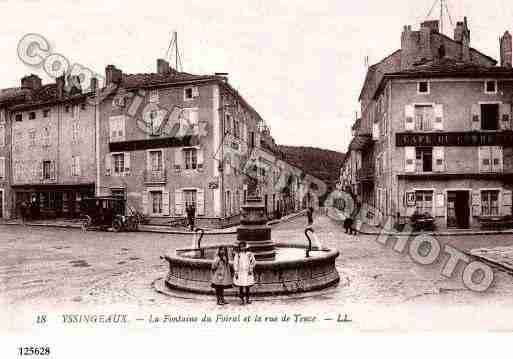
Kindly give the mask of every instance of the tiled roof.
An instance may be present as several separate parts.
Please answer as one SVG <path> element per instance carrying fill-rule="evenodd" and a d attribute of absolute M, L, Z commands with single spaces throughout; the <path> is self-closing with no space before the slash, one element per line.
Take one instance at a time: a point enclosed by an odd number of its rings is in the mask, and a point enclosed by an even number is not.
<path fill-rule="evenodd" d="M 511 68 L 494 66 L 486 66 L 475 64 L 476 63 L 465 62 L 449 58 L 445 58 L 440 60 L 431 61 L 419 64 L 412 68 L 398 72 L 385 74 L 385 76 L 402 76 L 406 77 L 413 76 L 423 76 L 427 77 L 453 75 L 474 75 L 478 76 L 501 75 L 513 75 L 513 69 Z"/>
<path fill-rule="evenodd" d="M 0 104 L 16 101 L 25 99 L 26 94 L 30 93 L 30 91 L 31 90 L 18 87 L 14 88 L 10 88 L 2 89 L 0 91 Z"/>

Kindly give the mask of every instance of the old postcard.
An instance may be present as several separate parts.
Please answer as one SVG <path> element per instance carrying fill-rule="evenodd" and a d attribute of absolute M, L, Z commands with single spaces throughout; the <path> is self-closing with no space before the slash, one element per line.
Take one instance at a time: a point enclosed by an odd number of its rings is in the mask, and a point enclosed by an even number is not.
<path fill-rule="evenodd" d="M 186 355 L 243 343 L 223 333 L 234 331 L 248 339 L 275 333 L 297 333 L 296 339 L 282 339 L 283 351 L 314 336 L 337 336 L 463 333 L 509 333 L 513 331 L 513 78 L 512 57 L 513 5 L 506 0 L 332 1 L 159 1 L 133 2 L 0 0 L 0 49 L 4 57 L 0 70 L 0 329 L 3 357 L 96 358 Z M 163 343 L 172 339 L 184 351 L 169 351 L 153 344 L 135 346 L 147 340 Z M 357 339 L 349 345 L 373 348 Z"/>

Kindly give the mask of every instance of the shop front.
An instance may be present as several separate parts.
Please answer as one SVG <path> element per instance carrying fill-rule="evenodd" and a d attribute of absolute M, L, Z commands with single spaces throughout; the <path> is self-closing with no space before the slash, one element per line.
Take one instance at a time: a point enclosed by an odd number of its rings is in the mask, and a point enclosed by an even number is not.
<path fill-rule="evenodd" d="M 14 213 L 19 217 L 24 214 L 27 219 L 32 219 L 71 218 L 78 218 L 80 215 L 80 202 L 82 198 L 90 197 L 94 196 L 94 184 L 88 184 L 86 185 L 53 185 L 31 186 L 14 186 L 15 198 L 15 204 Z"/>

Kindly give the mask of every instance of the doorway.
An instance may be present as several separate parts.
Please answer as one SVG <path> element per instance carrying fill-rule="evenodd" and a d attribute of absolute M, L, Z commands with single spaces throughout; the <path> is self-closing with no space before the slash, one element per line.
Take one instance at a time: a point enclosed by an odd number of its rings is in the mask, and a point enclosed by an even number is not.
<path fill-rule="evenodd" d="M 447 208 L 447 227 L 452 228 L 465 229 L 469 228 L 470 224 L 470 196 L 468 191 L 448 191 Z"/>

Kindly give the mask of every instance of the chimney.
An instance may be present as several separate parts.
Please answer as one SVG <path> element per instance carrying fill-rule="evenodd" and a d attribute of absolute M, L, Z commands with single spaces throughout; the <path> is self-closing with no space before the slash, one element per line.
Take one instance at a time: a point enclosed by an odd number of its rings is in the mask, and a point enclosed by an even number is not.
<path fill-rule="evenodd" d="M 122 72 L 119 68 L 118 70 L 114 65 L 107 65 L 105 69 L 105 80 L 106 84 L 104 85 L 108 86 L 111 84 L 120 84 L 122 80 Z"/>
<path fill-rule="evenodd" d="M 512 56 L 512 37 L 508 30 L 506 31 L 504 35 L 500 38 L 500 63 L 501 67 L 506 67 L 511 68 L 512 66 L 513 61 Z"/>
<path fill-rule="evenodd" d="M 21 87 L 28 88 L 32 90 L 36 90 L 42 87 L 42 81 L 40 77 L 34 74 L 29 74 L 31 75 L 26 76 L 21 79 Z"/>
<path fill-rule="evenodd" d="M 438 33 L 439 31 L 439 20 L 428 20 L 421 23 L 421 30 L 424 29 L 428 29 L 431 31 L 429 32 L 434 32 Z"/>
<path fill-rule="evenodd" d="M 80 77 L 79 75 L 68 75 L 67 82 L 66 86 L 67 85 L 66 89 L 69 93 L 73 95 L 82 92 L 82 87 Z"/>
<path fill-rule="evenodd" d="M 61 77 L 56 78 L 57 92 L 57 97 L 59 98 L 63 98 L 64 93 L 65 81 L 64 75 L 60 76 Z"/>
<path fill-rule="evenodd" d="M 163 59 L 157 59 L 157 73 L 160 74 L 166 74 L 170 73 L 170 67 L 169 62 Z"/>
<path fill-rule="evenodd" d="M 454 40 L 457 42 L 461 43 L 463 40 L 464 28 L 464 24 L 462 21 L 458 21 L 456 26 L 454 30 Z"/>

